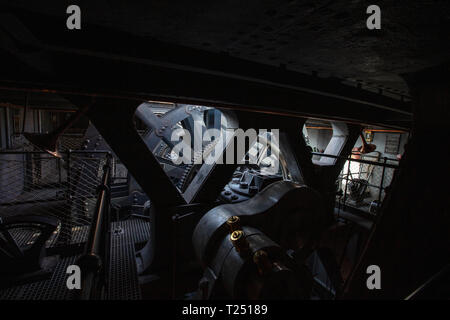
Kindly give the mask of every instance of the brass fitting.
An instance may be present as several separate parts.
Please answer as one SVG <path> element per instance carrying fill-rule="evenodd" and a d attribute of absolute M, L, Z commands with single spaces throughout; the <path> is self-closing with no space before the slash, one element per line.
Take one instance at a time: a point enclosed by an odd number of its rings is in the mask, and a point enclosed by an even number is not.
<path fill-rule="evenodd" d="M 257 265 L 258 271 L 260 275 L 265 275 L 271 272 L 272 270 L 272 264 L 269 259 L 268 256 L 267 252 L 263 250 L 257 250 L 253 255 L 253 262 Z"/>
<path fill-rule="evenodd" d="M 249 247 L 247 240 L 245 239 L 245 235 L 244 231 L 240 230 L 236 230 L 232 232 L 230 236 L 230 239 L 237 252 L 242 253 L 246 251 Z"/>
<path fill-rule="evenodd" d="M 241 228 L 240 218 L 237 216 L 230 216 L 226 222 L 229 228 L 231 233 L 237 230 L 240 230 Z"/>

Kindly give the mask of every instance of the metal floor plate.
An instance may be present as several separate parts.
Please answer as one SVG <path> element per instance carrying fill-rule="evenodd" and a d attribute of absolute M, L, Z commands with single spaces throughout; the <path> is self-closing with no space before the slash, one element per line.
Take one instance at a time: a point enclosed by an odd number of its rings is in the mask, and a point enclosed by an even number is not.
<path fill-rule="evenodd" d="M 137 300 L 141 299 L 141 294 L 136 267 L 135 254 L 135 245 L 149 240 L 149 223 L 140 219 L 131 218 L 127 220 L 112 223 L 111 230 L 111 243 L 110 260 L 109 285 L 107 299 L 114 300 Z"/>
<path fill-rule="evenodd" d="M 114 300 L 134 300 L 141 299 L 141 295 L 136 268 L 135 255 L 135 248 L 136 244 L 146 242 L 149 238 L 149 222 L 139 219 L 132 218 L 125 221 L 115 222 L 111 224 L 111 239 L 109 273 L 109 285 L 105 299 Z M 68 300 L 72 299 L 72 292 L 66 288 L 66 283 L 67 277 L 66 270 L 69 265 L 74 264 L 78 256 L 62 257 L 56 266 L 52 275 L 47 279 L 24 284 L 1 290 L 0 291 L 0 300 Z M 21 244 L 25 244 L 30 241 L 36 236 L 31 232 L 23 229 L 23 232 L 15 235 Z M 84 235 L 85 230 L 73 230 Z"/>
<path fill-rule="evenodd" d="M 74 264 L 78 257 L 77 255 L 60 259 L 53 273 L 49 279 L 34 282 L 16 286 L 2 290 L 0 290 L 0 300 L 70 300 L 72 297 L 72 291 L 67 288 L 66 283 L 67 275 L 66 270 L 69 265 Z"/>

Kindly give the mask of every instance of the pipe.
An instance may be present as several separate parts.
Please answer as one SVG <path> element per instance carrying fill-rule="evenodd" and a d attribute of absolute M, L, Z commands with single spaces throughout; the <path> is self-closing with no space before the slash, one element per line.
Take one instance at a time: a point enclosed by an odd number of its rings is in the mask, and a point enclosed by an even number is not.
<path fill-rule="evenodd" d="M 86 247 L 85 253 L 77 262 L 81 269 L 82 273 L 82 287 L 79 298 L 82 300 L 88 300 L 95 296 L 97 287 L 96 287 L 99 273 L 104 272 L 104 264 L 108 261 L 104 261 L 105 256 L 103 248 L 107 242 L 105 238 L 108 234 L 104 231 L 109 227 L 107 223 L 109 219 L 107 215 L 109 212 L 108 208 L 110 192 L 109 187 L 111 164 L 111 154 L 107 154 L 107 161 L 103 169 L 102 183 L 99 186 L 99 192 L 94 213 Z"/>

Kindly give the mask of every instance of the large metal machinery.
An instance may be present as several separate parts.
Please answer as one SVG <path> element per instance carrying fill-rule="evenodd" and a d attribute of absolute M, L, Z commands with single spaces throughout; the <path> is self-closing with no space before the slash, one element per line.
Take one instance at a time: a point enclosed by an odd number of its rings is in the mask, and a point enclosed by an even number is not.
<path fill-rule="evenodd" d="M 201 261 L 204 273 L 199 285 L 198 298 L 204 299 L 229 297 L 243 299 L 258 299 L 309 298 L 312 285 L 312 276 L 304 261 L 315 248 L 322 232 L 327 226 L 327 219 L 320 194 L 308 187 L 288 181 L 278 181 L 268 186 L 249 200 L 237 203 L 220 205 L 212 209 L 201 218 L 193 233 L 193 243 L 197 258 Z"/>

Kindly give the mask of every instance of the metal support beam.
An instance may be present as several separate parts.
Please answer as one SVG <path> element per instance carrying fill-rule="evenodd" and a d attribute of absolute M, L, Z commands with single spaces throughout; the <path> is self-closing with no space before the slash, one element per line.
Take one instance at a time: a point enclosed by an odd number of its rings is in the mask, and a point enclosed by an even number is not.
<path fill-rule="evenodd" d="M 117 100 L 109 100 L 103 99 L 96 102 L 91 108 L 88 115 L 91 120 L 104 139 L 106 140 L 114 152 L 121 160 L 138 183 L 148 195 L 155 206 L 163 208 L 183 204 L 184 202 L 180 194 L 169 178 L 161 167 L 158 161 L 153 155 L 139 135 L 133 124 L 133 112 L 130 112 L 139 105 L 133 101 Z"/>
<path fill-rule="evenodd" d="M 200 169 L 189 186 L 184 193 L 183 196 L 187 203 L 208 202 L 212 202 L 216 200 L 226 183 L 230 181 L 231 176 L 238 166 L 235 161 L 235 164 L 224 164 L 212 163 L 214 164 L 203 163 Z M 222 116 L 226 117 L 225 125 L 222 129 L 224 136 L 223 150 L 219 153 L 214 155 L 217 159 L 222 158 L 224 163 L 225 163 L 226 155 L 230 153 L 234 154 L 235 143 L 233 143 L 234 137 L 234 133 L 227 134 L 228 131 L 233 131 L 238 128 L 238 122 L 234 113 L 223 111 Z M 251 146 L 253 142 L 250 140 L 249 145 Z"/>
<path fill-rule="evenodd" d="M 450 134 L 447 128 L 450 120 L 450 69 L 448 65 L 444 65 L 407 76 L 407 81 L 413 93 L 414 109 L 414 127 L 400 164 L 400 168 L 395 174 L 390 190 L 386 195 L 376 224 L 371 233 L 366 246 L 345 291 L 345 298 L 358 298 L 403 299 L 450 262 L 450 217 L 448 213 L 448 204 L 444 199 L 448 199 L 448 190 L 445 186 L 450 179 L 450 169 L 448 165 L 429 155 L 426 150 L 438 151 L 444 149 L 450 138 Z M 381 268 L 382 290 L 367 290 L 366 281 L 368 276 L 366 272 L 368 265 L 377 265 Z M 438 173 L 430 173 L 430 168 L 438 169 Z"/>
<path fill-rule="evenodd" d="M 106 29 L 98 28 L 87 29 L 88 34 L 82 37 L 65 32 L 60 35 L 41 31 L 41 27 L 51 28 L 60 24 L 51 18 L 47 19 L 28 13 L 27 18 L 22 18 L 23 12 L 15 12 L 16 20 L 7 23 L 22 23 L 25 30 L 31 30 L 40 36 L 34 41 L 27 44 L 42 54 L 41 61 L 45 58 L 52 64 L 43 64 L 36 68 L 32 62 L 22 59 L 23 53 L 17 53 L 13 50 L 6 51 L 13 58 L 6 62 L 3 58 L 1 62 L 2 74 L 0 78 L 0 86 L 20 88 L 29 87 L 100 96 L 123 97 L 143 100 L 164 98 L 171 101 L 287 115 L 323 117 L 338 120 L 407 128 L 411 117 L 408 103 L 325 79 L 221 55 L 160 42 L 153 40 L 149 51 L 147 39 Z M 11 30 L 12 26 L 5 26 L 5 30 Z M 112 49 L 109 41 L 116 45 Z M 92 39 L 102 39 L 103 41 L 92 41 Z M 121 48 L 115 52 L 111 52 L 115 48 Z"/>

